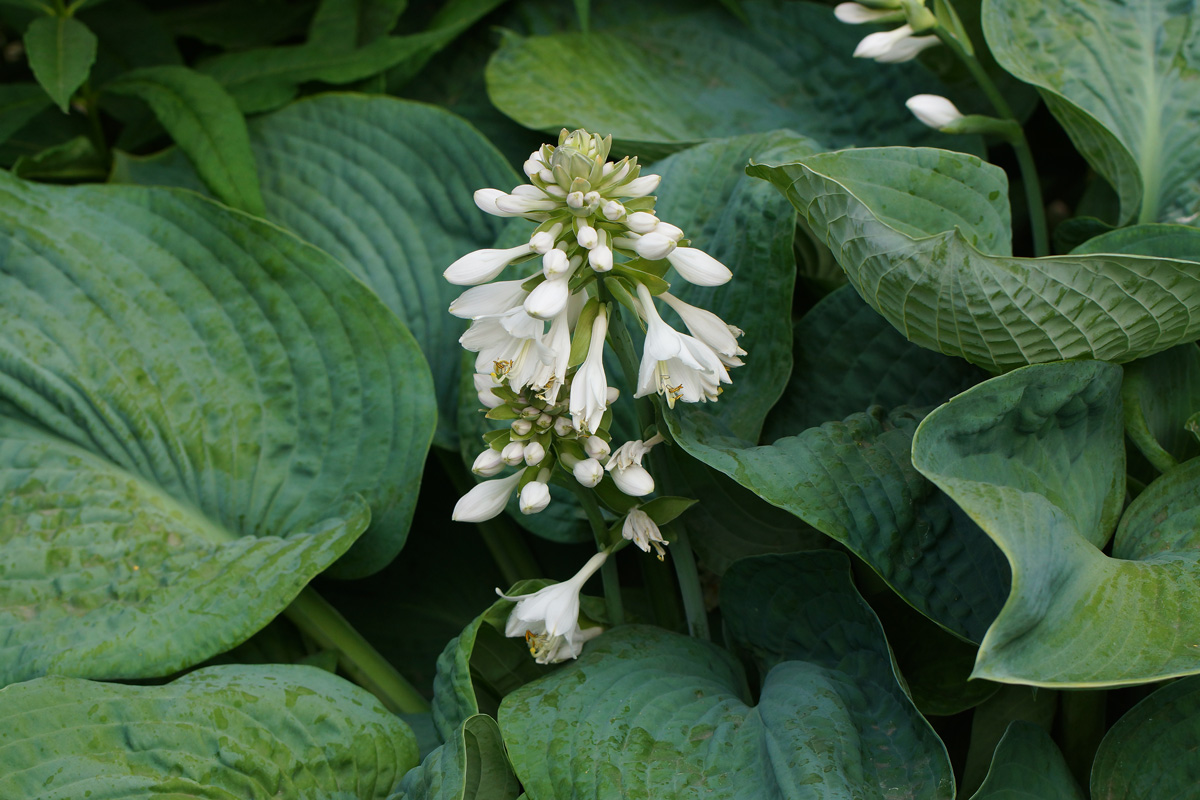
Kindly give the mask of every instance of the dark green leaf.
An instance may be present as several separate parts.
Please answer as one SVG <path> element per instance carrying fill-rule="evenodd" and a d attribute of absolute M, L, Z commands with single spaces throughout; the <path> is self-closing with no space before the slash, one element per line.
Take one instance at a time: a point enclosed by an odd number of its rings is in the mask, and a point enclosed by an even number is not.
<path fill-rule="evenodd" d="M 1162 472 L 1200 454 L 1200 443 L 1186 427 L 1189 417 L 1200 410 L 1200 349 L 1189 343 L 1125 365 L 1122 395 L 1126 433 L 1145 457 Z"/>
<path fill-rule="evenodd" d="M 107 174 L 107 166 L 102 156 L 96 152 L 91 140 L 85 136 L 80 136 L 63 144 L 50 147 L 35 155 L 20 157 L 14 164 L 12 171 L 18 177 L 35 180 L 77 182 L 88 180 L 103 180 Z"/>
<path fill-rule="evenodd" d="M 476 715 L 466 719 L 442 747 L 430 754 L 419 767 L 409 772 L 397 790 L 388 800 L 514 800 L 520 791 L 519 784 L 509 765 L 497 723 L 491 717 Z"/>
<path fill-rule="evenodd" d="M 1085 800 L 1085 796 L 1073 777 L 1056 745 L 1042 728 L 1030 722 L 1017 721 L 1010 724 L 995 751 L 989 772 L 980 789 L 972 796 L 972 800 L 1038 800 L 1052 798 L 1056 800 Z"/>
<path fill-rule="evenodd" d="M 63 112 L 67 113 L 70 100 L 75 91 L 86 79 L 96 55 L 97 39 L 85 24 L 74 18 L 57 16 L 44 16 L 32 21 L 25 35 L 24 42 L 30 65 L 36 79 Z"/>
<path fill-rule="evenodd" d="M 52 103 L 45 92 L 40 86 L 30 83 L 15 83 L 0 86 L 0 143 L 5 141 Z"/>

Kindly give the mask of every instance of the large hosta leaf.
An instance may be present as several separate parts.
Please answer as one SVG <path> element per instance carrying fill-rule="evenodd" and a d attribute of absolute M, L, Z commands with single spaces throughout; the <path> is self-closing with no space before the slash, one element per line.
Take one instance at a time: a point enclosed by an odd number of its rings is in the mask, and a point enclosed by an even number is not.
<path fill-rule="evenodd" d="M 421 765 L 407 774 L 396 793 L 388 800 L 514 800 L 519 792 L 519 784 L 509 765 L 497 723 L 491 717 L 476 715 L 466 719 L 445 744 L 427 756 Z"/>
<path fill-rule="evenodd" d="M 675 150 L 707 139 L 789 128 L 837 147 L 899 141 L 932 143 L 934 137 L 906 114 L 903 100 L 938 83 L 930 73 L 915 65 L 893 66 L 886 70 L 851 56 L 863 32 L 838 22 L 828 7 L 802 2 L 781 3 L 752 1 L 740 3 L 747 25 L 720 8 L 646 21 L 635 15 L 626 27 L 524 38 L 509 34 L 487 67 L 487 81 L 492 103 L 524 126 L 553 132 L 566 125 L 612 134 L 628 152 L 643 153 Z"/>
<path fill-rule="evenodd" d="M 1195 757 L 1200 748 L 1200 678 L 1193 677 L 1177 681 L 1156 691 L 1128 712 L 1109 730 L 1097 751 L 1091 775 L 1091 795 L 1094 800 L 1149 800 L 1168 797 L 1189 797 L 1200 783 L 1200 761 Z"/>
<path fill-rule="evenodd" d="M 0 794 L 4 798 L 126 798 L 155 796 L 228 800 L 245 798 L 383 800 L 418 759 L 413 732 L 362 689 L 314 667 L 273 665 L 215 667 L 198 670 L 163 686 L 122 686 L 54 676 L 5 687 L 0 693 Z"/>
<path fill-rule="evenodd" d="M 450 285 L 440 275 L 447 265 L 468 251 L 492 246 L 504 222 L 481 212 L 472 202 L 473 191 L 485 187 L 509 189 L 520 181 L 498 152 L 466 122 L 438 108 L 388 97 L 336 94 L 299 102 L 250 122 L 250 142 L 258 168 L 267 217 L 333 255 L 368 285 L 413 333 L 432 367 L 440 413 L 436 442 L 441 447 L 455 448 L 459 357 L 458 338 L 465 326 L 445 310 L 464 288 Z M 118 167 L 120 179 L 134 182 L 188 185 L 179 161 L 160 158 L 150 160 L 124 159 Z"/>
<path fill-rule="evenodd" d="M 643 626 L 621 626 L 589 644 L 580 658 L 547 677 L 516 690 L 501 704 L 500 723 L 516 771 L 531 800 L 616 796 L 635 798 L 802 798 L 806 797 L 935 798 L 953 796 L 953 778 L 943 746 L 901 690 L 878 622 L 851 585 L 845 556 L 829 553 L 747 559 L 726 572 L 723 605 L 738 644 L 752 649 L 764 672 L 758 703 L 750 699 L 740 667 L 727 653 L 705 642 Z"/>
<path fill-rule="evenodd" d="M 1009 71 L 1038 89 L 1088 162 L 1111 182 L 1121 198 L 1121 217 L 1127 221 L 1141 209 L 1141 221 L 1171 220 L 1192 215 L 1200 208 L 1200 150 L 1193 132 L 1200 119 L 1200 82 L 1196 52 L 1200 44 L 1200 17 L 1190 3 L 1173 0 L 985 0 L 983 30 L 994 57 Z"/>
<path fill-rule="evenodd" d="M 432 387 L 427 367 L 410 335 L 374 296 L 327 255 L 273 226 L 188 193 L 159 189 L 41 186 L 0 178 L 0 540 L 0 683 L 53 671 L 89 677 L 134 677 L 166 674 L 236 645 L 279 613 L 308 580 L 347 550 L 373 517 L 373 528 L 355 545 L 362 562 L 382 567 L 403 545 L 433 425 Z"/>
<path fill-rule="evenodd" d="M 792 202 L 820 239 L 826 242 L 862 297 L 913 343 L 998 371 L 1032 363 L 1083 357 L 1125 362 L 1200 338 L 1200 316 L 1190 312 L 1200 303 L 1200 273 L 1193 262 L 1129 255 L 1095 254 L 1032 259 L 1011 257 L 1006 178 L 1001 170 L 968 155 L 932 149 L 880 148 L 825 153 L 780 166 L 754 165 L 747 171 L 774 183 Z"/>
<path fill-rule="evenodd" d="M 1040 685 L 1102 686 L 1142 682 L 1200 671 L 1200 655 L 1195 648 L 1200 626 L 1191 610 L 1200 591 L 1200 559 L 1196 546 L 1200 507 L 1194 490 L 1200 477 L 1200 460 L 1194 459 L 1165 474 L 1135 500 L 1121 520 L 1110 559 L 1100 551 L 1117 520 L 1124 498 L 1124 455 L 1119 397 L 1121 369 L 1097 361 L 1030 366 L 977 386 L 935 411 L 922 423 L 913 442 L 913 462 L 968 512 L 1000 546 L 1012 565 L 1012 593 L 981 645 L 974 675 L 995 680 Z"/>

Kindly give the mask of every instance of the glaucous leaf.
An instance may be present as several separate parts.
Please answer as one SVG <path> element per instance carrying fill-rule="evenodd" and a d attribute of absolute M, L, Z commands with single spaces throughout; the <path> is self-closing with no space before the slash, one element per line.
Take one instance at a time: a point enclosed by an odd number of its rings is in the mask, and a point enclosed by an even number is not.
<path fill-rule="evenodd" d="M 465 289 L 445 282 L 441 272 L 462 254 L 491 246 L 507 222 L 481 212 L 472 201 L 474 190 L 488 186 L 509 190 L 519 179 L 500 154 L 464 120 L 431 106 L 387 97 L 329 93 L 252 120 L 248 130 L 268 217 L 334 256 L 378 295 L 412 332 L 432 368 L 440 415 L 434 444 L 447 448 L 457 447 L 458 384 L 461 347 L 457 341 L 466 324 L 446 313 L 451 301 Z M 188 180 L 178 160 L 164 154 L 148 159 L 119 159 L 115 177 L 129 182 L 188 186 Z"/>
<path fill-rule="evenodd" d="M 420 766 L 407 773 L 396 792 L 387 800 L 514 800 L 520 792 L 519 784 L 509 765 L 499 727 L 493 718 L 483 715 L 468 717 L 446 743 L 429 755 Z"/>
<path fill-rule="evenodd" d="M 1197 52 L 1200 47 L 1200 15 L 1188 4 L 1167 0 L 1136 0 L 1126 3 L 1103 0 L 985 0 L 983 21 L 986 39 L 995 58 L 1009 72 L 1038 88 L 1047 104 L 1091 166 L 1106 177 L 1120 196 L 1122 221 L 1172 221 L 1195 214 L 1200 207 L 1200 151 L 1194 132 L 1200 117 L 1200 80 L 1197 76 Z"/>
<path fill-rule="evenodd" d="M 236 645 L 277 615 L 307 582 L 355 544 L 359 563 L 382 568 L 403 546 L 434 421 L 432 382 L 417 345 L 392 313 L 328 255 L 274 226 L 183 191 L 104 186 L 50 187 L 0 177 L 0 450 L 0 490 L 6 498 L 0 521 L 0 684 L 53 672 L 92 677 L 143 677 L 167 674 Z"/>
<path fill-rule="evenodd" d="M 166 65 L 140 68 L 126 73 L 105 85 L 105 91 L 139 97 L 151 107 L 159 121 L 186 155 L 205 184 L 217 198 L 231 206 L 258 216 L 264 216 L 263 200 L 244 118 L 233 100 L 217 81 L 206 75 L 182 66 Z"/>
<path fill-rule="evenodd" d="M 1176 681 L 1160 688 L 1129 711 L 1110 728 L 1097 751 L 1091 774 L 1090 788 L 1093 800 L 1150 800 L 1170 796 L 1187 797 L 1200 783 L 1200 762 L 1194 757 L 1200 747 L 1200 678 L 1192 677 Z"/>
<path fill-rule="evenodd" d="M 73 17 L 49 15 L 39 17 L 30 24 L 23 39 L 31 70 L 39 83 L 63 112 L 67 113 L 71 97 L 75 91 L 86 79 L 96 56 L 97 38 L 86 25 Z"/>
<path fill-rule="evenodd" d="M 624 795 L 628 797 L 799 798 L 813 795 L 876 798 L 952 798 L 953 778 L 945 749 L 900 687 L 878 622 L 851 585 L 846 557 L 828 552 L 792 556 L 768 556 L 744 560 L 726 572 L 722 603 L 735 640 L 755 656 L 764 673 L 758 702 L 750 698 L 740 666 L 729 654 L 706 642 L 645 626 L 620 626 L 590 643 L 578 660 L 509 694 L 501 705 L 499 721 L 515 770 L 530 796 L 566 798 Z"/>
<path fill-rule="evenodd" d="M 1200 318 L 1188 311 L 1200 302 L 1200 276 L 1193 262 L 1129 255 L 1095 254 L 1030 259 L 1012 257 L 1006 179 L 1003 171 L 970 155 L 939 150 L 889 147 L 824 153 L 779 166 L 753 164 L 747 172 L 775 183 L 831 249 L 860 295 L 912 343 L 961 358 L 995 372 L 1027 364 L 1084 357 L 1124 363 L 1200 337 Z"/>
<path fill-rule="evenodd" d="M 6 769 L 0 772 L 0 796 L 28 798 L 142 797 L 153 796 L 224 798 L 270 797 L 291 800 L 325 797 L 352 800 L 383 800 L 418 760 L 413 732 L 363 689 L 314 667 L 272 665 L 214 667 L 198 670 L 163 686 L 127 686 L 51 676 L 0 689 L 0 745 Z"/>
<path fill-rule="evenodd" d="M 1072 250 L 1072 255 L 1099 253 L 1118 253 L 1169 258 L 1186 261 L 1200 261 L 1200 228 L 1184 225 L 1155 223 L 1119 228 L 1090 238 Z"/>
<path fill-rule="evenodd" d="M 587 32 L 524 37 L 509 33 L 489 63 L 486 75 L 492 103 L 525 127 L 556 133 L 563 126 L 613 134 L 624 152 L 646 156 L 659 155 L 709 139 L 788 128 L 832 146 L 870 145 L 888 142 L 933 143 L 939 135 L 917 122 L 903 105 L 907 96 L 935 90 L 938 80 L 917 64 L 880 66 L 851 56 L 864 31 L 837 21 L 828 7 L 806 2 L 780 3 L 753 1 L 743 3 L 747 25 L 720 9 L 709 9 L 668 17 L 633 18 L 628 25 Z"/>
<path fill-rule="evenodd" d="M 994 753 L 990 769 L 981 787 L 971 796 L 972 800 L 1040 800 L 1045 797 L 1059 800 L 1085 800 L 1085 795 L 1074 779 L 1062 755 L 1049 735 L 1039 726 L 1029 722 L 1017 721 L 1010 724 Z"/>
<path fill-rule="evenodd" d="M 1200 476 L 1200 460 L 1194 459 L 1163 475 L 1135 499 L 1121 520 L 1110 558 L 1101 553 L 1124 503 L 1124 451 L 1119 398 L 1121 369 L 1101 362 L 1070 362 L 1028 367 L 991 380 L 960 395 L 928 415 L 913 442 L 913 463 L 970 514 L 1005 552 L 1013 571 L 1010 597 L 982 643 L 973 675 L 993 680 L 1047 686 L 1103 686 L 1146 682 L 1200 671 L 1200 655 L 1192 644 L 1200 633 L 1190 609 L 1196 598 L 1200 565 L 1195 543 L 1200 511 L 1194 488 Z"/>

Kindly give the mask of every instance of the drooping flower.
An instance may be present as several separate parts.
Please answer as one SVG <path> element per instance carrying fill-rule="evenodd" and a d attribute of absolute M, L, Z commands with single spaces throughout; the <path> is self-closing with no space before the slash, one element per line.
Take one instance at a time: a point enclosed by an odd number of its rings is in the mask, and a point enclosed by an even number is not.
<path fill-rule="evenodd" d="M 663 538 L 657 525 L 650 516 L 639 508 L 634 508 L 627 514 L 622 527 L 622 537 L 631 541 L 644 552 L 649 553 L 652 545 L 655 550 L 659 561 L 663 560 L 665 553 L 664 547 L 667 543 Z"/>
<path fill-rule="evenodd" d="M 720 391 L 719 383 L 730 383 L 727 369 L 713 348 L 693 337 L 676 331 L 664 322 L 658 314 L 648 289 L 640 283 L 637 288 L 639 304 L 648 326 L 638 380 L 638 387 L 635 398 L 658 392 L 665 397 L 671 408 L 676 401 L 693 402 L 716 401 Z"/>
<path fill-rule="evenodd" d="M 687 303 L 675 297 L 667 291 L 659 295 L 680 317 L 690 334 L 714 350 L 722 362 L 728 367 L 742 366 L 744 362 L 739 358 L 747 352 L 738 345 L 737 338 L 744 335 L 744 331 L 723 321 L 714 313 Z"/>
<path fill-rule="evenodd" d="M 599 628 L 582 629 L 578 621 L 580 606 L 579 594 L 584 584 L 607 561 L 607 553 L 601 552 L 593 556 L 577 574 L 568 580 L 526 595 L 508 596 L 496 589 L 498 596 L 516 603 L 507 620 L 505 634 L 509 637 L 524 637 L 532 655 L 539 664 L 555 663 L 578 656 L 585 642 L 599 633 Z"/>

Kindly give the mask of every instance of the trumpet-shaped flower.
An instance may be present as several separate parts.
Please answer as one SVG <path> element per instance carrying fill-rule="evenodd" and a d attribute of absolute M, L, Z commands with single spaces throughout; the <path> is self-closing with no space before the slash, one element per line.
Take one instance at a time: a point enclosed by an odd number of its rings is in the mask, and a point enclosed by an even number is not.
<path fill-rule="evenodd" d="M 582 629 L 578 621 L 580 606 L 579 594 L 584 584 L 607 561 L 607 553 L 601 552 L 593 556 L 576 575 L 564 582 L 552 585 L 531 594 L 508 596 L 496 589 L 497 594 L 505 599 L 516 603 L 507 620 L 505 634 L 509 637 L 524 637 L 532 655 L 539 664 L 555 663 L 578 656 L 585 642 L 599 633 L 599 628 Z"/>
<path fill-rule="evenodd" d="M 663 538 L 657 525 L 650 516 L 639 508 L 630 510 L 624 521 L 622 528 L 622 537 L 631 541 L 644 552 L 649 553 L 652 545 L 655 550 L 658 558 L 661 562 L 665 555 L 664 546 L 668 543 Z"/>
<path fill-rule="evenodd" d="M 687 303 L 675 297 L 668 292 L 658 295 L 672 308 L 677 312 L 690 334 L 714 350 L 722 362 L 729 368 L 744 365 L 739 357 L 747 354 L 738 344 L 736 339 L 745 333 L 739 328 L 727 324 L 715 314 Z"/>
<path fill-rule="evenodd" d="M 569 308 L 560 312 L 551 322 L 551 327 L 542 342 L 550 353 L 550 359 L 542 363 L 531 380 L 531 385 L 540 393 L 540 397 L 548 404 L 553 405 L 557 402 L 558 393 L 563 385 L 566 373 L 569 368 L 571 344 L 571 338 L 569 321 L 571 316 Z"/>
<path fill-rule="evenodd" d="M 505 249 L 483 249 L 471 252 L 458 259 L 443 272 L 446 281 L 456 285 L 468 285 L 472 286 L 488 282 L 496 277 L 513 261 L 533 252 L 530 244 L 526 243 Z"/>
<path fill-rule="evenodd" d="M 508 477 L 490 480 L 478 484 L 458 500 L 452 514 L 452 520 L 463 522 L 482 522 L 493 518 L 502 512 L 521 478 L 522 472 L 518 472 Z"/>
<path fill-rule="evenodd" d="M 603 351 L 607 327 L 607 312 L 601 307 L 592 323 L 591 336 L 586 357 L 572 379 L 569 408 L 576 430 L 593 434 L 598 430 L 607 407 L 607 381 L 603 361 Z"/>
<path fill-rule="evenodd" d="M 727 369 L 713 349 L 696 338 L 676 331 L 664 322 L 658 314 L 648 289 L 640 283 L 637 288 L 639 303 L 648 326 L 635 398 L 658 392 L 665 397 L 671 408 L 678 399 L 687 402 L 705 402 L 717 399 L 720 391 L 719 383 L 730 383 Z"/>

